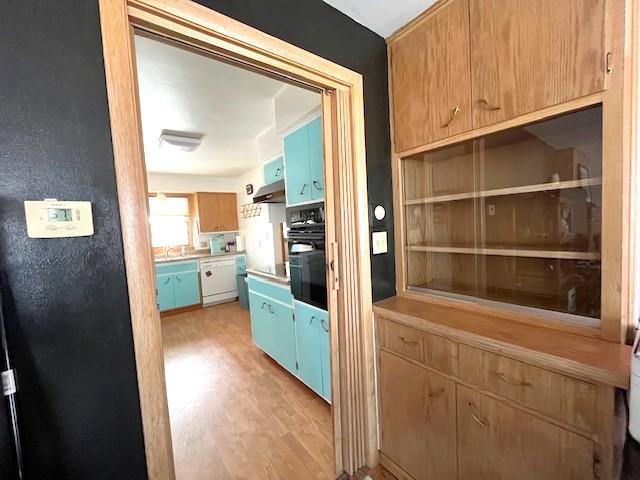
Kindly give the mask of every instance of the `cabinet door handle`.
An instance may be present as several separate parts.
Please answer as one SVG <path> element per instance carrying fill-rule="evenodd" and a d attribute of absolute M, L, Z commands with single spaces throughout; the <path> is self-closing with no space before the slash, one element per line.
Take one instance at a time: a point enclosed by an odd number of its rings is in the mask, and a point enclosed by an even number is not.
<path fill-rule="evenodd" d="M 303 186 L 300 192 L 300 195 L 303 195 L 305 190 L 307 186 L 306 182 L 304 185 L 303 183 Z"/>
<path fill-rule="evenodd" d="M 326 325 L 326 321 L 323 317 L 321 320 L 321 325 L 324 331 L 328 333 L 329 331 L 328 327 Z"/>
<path fill-rule="evenodd" d="M 445 128 L 449 126 L 458 114 L 460 111 L 460 109 L 457 105 L 453 110 L 450 118 L 449 121 L 442 125 L 442 128 Z"/>
<path fill-rule="evenodd" d="M 468 402 L 469 410 L 470 408 L 470 413 L 474 421 L 480 425 L 481 427 L 486 428 L 488 427 L 488 424 L 484 421 L 479 418 L 474 412 L 473 409 L 474 405 L 470 402 Z"/>
<path fill-rule="evenodd" d="M 404 336 L 400 336 L 399 339 L 404 343 L 408 345 L 417 345 L 420 343 L 417 341 L 407 340 Z"/>
<path fill-rule="evenodd" d="M 478 101 L 486 110 L 495 111 L 501 110 L 501 107 L 490 104 L 486 99 L 483 98 L 478 100 Z"/>
<path fill-rule="evenodd" d="M 281 169 L 282 168 L 278 167 L 274 176 L 277 177 L 280 175 Z"/>
<path fill-rule="evenodd" d="M 181 283 L 182 279 L 181 281 L 180 277 L 177 276 L 175 277 L 177 281 Z"/>
<path fill-rule="evenodd" d="M 312 183 L 313 183 L 313 185 L 317 190 L 322 191 L 323 189 L 323 187 L 319 186 L 319 183 L 318 182 L 314 180 Z"/>
<path fill-rule="evenodd" d="M 265 303 L 264 301 L 261 307 L 261 309 L 264 309 L 267 305 L 266 301 Z"/>
<path fill-rule="evenodd" d="M 500 379 L 506 383 L 516 386 L 523 387 L 531 386 L 531 384 L 527 382 L 518 380 L 511 378 L 506 375 L 502 373 L 498 372 L 497 375 Z"/>
<path fill-rule="evenodd" d="M 164 285 L 168 284 L 170 281 L 170 277 L 168 277 L 164 283 Z"/>
<path fill-rule="evenodd" d="M 317 318 L 314 316 L 313 315 L 310 319 L 309 324 L 312 324 L 313 320 Z"/>
<path fill-rule="evenodd" d="M 274 312 L 273 308 L 271 304 L 268 304 L 267 308 L 270 313 L 273 314 Z"/>

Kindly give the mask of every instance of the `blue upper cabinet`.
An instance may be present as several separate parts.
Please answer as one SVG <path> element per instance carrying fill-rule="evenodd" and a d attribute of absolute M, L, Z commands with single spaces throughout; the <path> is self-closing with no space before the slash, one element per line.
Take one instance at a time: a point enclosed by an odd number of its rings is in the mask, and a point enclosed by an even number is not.
<path fill-rule="evenodd" d="M 264 165 L 264 181 L 265 185 L 267 185 L 285 179 L 284 170 L 284 161 L 282 156 L 281 156 Z"/>
<path fill-rule="evenodd" d="M 312 200 L 324 200 L 324 166 L 323 143 L 323 135 L 321 118 L 319 117 L 307 125 L 308 140 L 309 142 L 309 154 L 311 194 Z"/>
<path fill-rule="evenodd" d="M 306 127 L 303 127 L 286 136 L 284 140 L 284 150 L 285 176 L 286 181 L 285 185 L 287 204 L 292 205 L 312 200 L 311 193 L 309 173 L 309 158 L 308 137 Z"/>
<path fill-rule="evenodd" d="M 320 116 L 314 120 L 286 136 L 284 140 L 284 158 L 287 205 L 294 205 L 324 198 L 324 166 L 322 124 Z"/>

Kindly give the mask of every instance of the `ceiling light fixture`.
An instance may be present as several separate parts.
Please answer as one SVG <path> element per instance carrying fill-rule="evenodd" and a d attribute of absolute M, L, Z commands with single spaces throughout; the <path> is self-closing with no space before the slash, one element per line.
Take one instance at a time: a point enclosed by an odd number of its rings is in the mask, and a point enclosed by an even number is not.
<path fill-rule="evenodd" d="M 169 130 L 162 130 L 159 140 L 159 145 L 162 149 L 174 151 L 189 152 L 193 152 L 201 145 L 203 136 L 202 134 Z"/>

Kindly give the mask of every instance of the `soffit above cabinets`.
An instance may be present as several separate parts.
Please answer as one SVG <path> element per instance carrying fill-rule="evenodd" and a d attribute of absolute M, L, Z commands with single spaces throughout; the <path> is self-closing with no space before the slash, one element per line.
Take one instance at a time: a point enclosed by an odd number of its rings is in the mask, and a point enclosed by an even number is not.
<path fill-rule="evenodd" d="M 148 171 L 153 172 L 208 175 L 235 177 L 257 166 L 256 136 L 274 124 L 274 96 L 285 84 L 279 81 L 146 37 L 136 36 L 136 48 L 145 159 Z M 203 134 L 202 145 L 193 153 L 176 152 L 159 148 L 159 137 L 163 129 Z"/>
<path fill-rule="evenodd" d="M 434 0 L 397 0 L 393 1 L 387 0 L 323 0 L 327 3 L 362 25 L 368 28 L 384 38 L 388 37 L 397 30 L 405 25 L 424 11 L 436 1 Z"/>

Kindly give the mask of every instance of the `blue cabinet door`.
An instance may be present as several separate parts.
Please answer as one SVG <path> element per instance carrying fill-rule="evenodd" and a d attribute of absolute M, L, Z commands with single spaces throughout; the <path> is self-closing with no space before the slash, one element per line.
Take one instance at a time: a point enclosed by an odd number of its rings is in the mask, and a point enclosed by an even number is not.
<path fill-rule="evenodd" d="M 162 311 L 175 308 L 175 300 L 173 280 L 173 275 L 159 275 L 156 277 L 157 291 L 157 300 L 160 312 Z"/>
<path fill-rule="evenodd" d="M 312 194 L 309 167 L 309 151 L 308 134 L 306 126 L 296 130 L 285 137 L 284 142 L 285 189 L 286 191 L 287 204 L 291 205 L 309 201 L 312 199 Z"/>
<path fill-rule="evenodd" d="M 284 179 L 284 164 L 283 157 L 281 156 L 274 160 L 264 165 L 264 181 L 265 185 L 279 181 Z"/>
<path fill-rule="evenodd" d="M 267 299 L 260 295 L 250 291 L 249 296 L 250 312 L 252 339 L 254 344 L 266 353 L 270 353 L 273 349 L 272 345 L 273 339 L 271 335 L 271 326 L 269 325 L 270 319 L 267 315 L 266 307 L 267 303 Z"/>
<path fill-rule="evenodd" d="M 321 364 L 322 370 L 322 395 L 327 402 L 331 403 L 331 376 L 330 355 L 329 318 L 327 312 L 323 312 L 324 316 L 320 315 L 320 324 L 321 328 L 320 337 Z"/>
<path fill-rule="evenodd" d="M 173 280 L 175 300 L 175 307 L 178 308 L 197 304 L 201 302 L 199 285 L 197 272 L 185 272 L 185 273 L 174 274 Z"/>
<path fill-rule="evenodd" d="M 323 140 L 322 122 L 320 116 L 307 125 L 307 129 L 309 146 L 309 153 L 311 196 L 312 200 L 320 200 L 324 199 L 324 163 Z"/>
<path fill-rule="evenodd" d="M 295 339 L 295 332 L 293 308 L 273 301 L 269 299 L 266 307 L 267 315 L 271 318 L 269 323 L 272 327 L 273 344 L 271 355 L 277 362 L 293 374 L 297 376 L 297 359 Z"/>
<path fill-rule="evenodd" d="M 296 342 L 298 357 L 298 376 L 304 383 L 318 394 L 323 396 L 322 357 L 321 349 L 323 333 L 319 317 L 313 309 L 303 303 L 295 302 L 296 334 Z"/>

